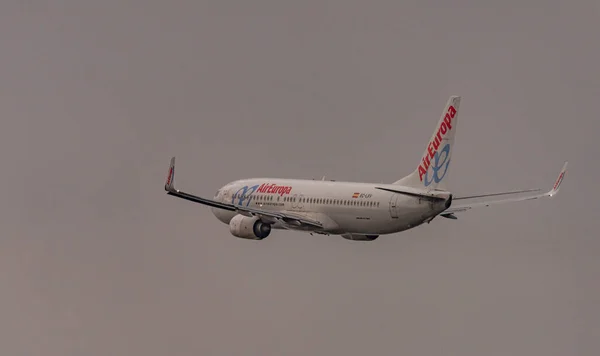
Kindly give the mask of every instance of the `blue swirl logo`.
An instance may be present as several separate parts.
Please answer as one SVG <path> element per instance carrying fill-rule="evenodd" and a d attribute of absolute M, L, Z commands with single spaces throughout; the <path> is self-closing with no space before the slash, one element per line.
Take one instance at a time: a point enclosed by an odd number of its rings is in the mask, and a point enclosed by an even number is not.
<path fill-rule="evenodd" d="M 244 205 L 244 200 L 246 200 L 245 205 L 248 206 L 251 200 L 253 194 L 259 186 L 260 185 L 255 185 L 251 187 L 247 186 L 244 186 L 234 193 L 232 199 L 232 204 L 236 205 L 240 205 Z M 236 204 L 236 200 L 237 200 L 237 204 Z"/>
<path fill-rule="evenodd" d="M 450 145 L 446 144 L 442 150 L 436 152 L 434 156 L 433 161 L 429 168 L 426 172 L 424 178 L 424 185 L 428 186 L 434 182 L 439 184 L 445 176 L 447 172 L 450 161 L 449 157 L 450 151 Z M 432 172 L 432 177 L 430 181 L 429 177 L 429 173 Z M 443 153 L 443 159 L 441 158 Z"/>

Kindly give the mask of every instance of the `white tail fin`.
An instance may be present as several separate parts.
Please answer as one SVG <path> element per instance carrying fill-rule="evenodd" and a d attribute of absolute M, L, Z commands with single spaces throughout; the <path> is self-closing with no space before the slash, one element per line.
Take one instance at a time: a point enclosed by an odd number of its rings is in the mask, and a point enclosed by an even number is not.
<path fill-rule="evenodd" d="M 433 134 L 430 139 L 417 169 L 407 176 L 393 183 L 394 184 L 429 190 L 439 189 L 446 190 L 445 179 L 447 178 L 458 121 L 458 114 L 461 98 L 460 96 L 451 96 L 448 101 Z"/>

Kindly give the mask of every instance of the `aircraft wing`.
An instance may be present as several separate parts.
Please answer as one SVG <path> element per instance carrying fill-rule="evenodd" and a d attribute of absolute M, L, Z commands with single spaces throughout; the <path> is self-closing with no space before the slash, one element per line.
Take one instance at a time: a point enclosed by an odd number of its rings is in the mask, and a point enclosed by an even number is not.
<path fill-rule="evenodd" d="M 237 212 L 242 215 L 250 217 L 255 216 L 259 217 L 264 220 L 272 222 L 281 221 L 290 226 L 295 226 L 299 227 L 303 226 L 315 229 L 319 229 L 323 227 L 322 223 L 318 221 L 302 215 L 285 212 L 279 212 L 260 209 L 234 204 L 225 203 L 210 199 L 203 198 L 198 196 L 181 191 L 175 188 L 174 178 L 175 168 L 175 157 L 172 157 L 166 182 L 164 187 L 168 194 L 180 198 L 216 208 Z"/>
<path fill-rule="evenodd" d="M 516 191 L 496 193 L 477 195 L 458 197 L 453 198 L 453 202 L 450 208 L 449 208 L 440 214 L 441 216 L 452 219 L 457 219 L 454 213 L 457 213 L 480 207 L 487 207 L 491 205 L 521 201 L 531 200 L 546 197 L 551 197 L 557 194 L 566 173 L 568 162 L 565 162 L 561 171 L 551 190 L 540 194 L 541 189 L 532 189 Z M 470 203 L 461 201 L 465 200 L 486 197 L 523 194 L 521 193 L 531 193 L 526 195 L 516 196 L 500 199 L 495 198 L 477 202 Z"/>

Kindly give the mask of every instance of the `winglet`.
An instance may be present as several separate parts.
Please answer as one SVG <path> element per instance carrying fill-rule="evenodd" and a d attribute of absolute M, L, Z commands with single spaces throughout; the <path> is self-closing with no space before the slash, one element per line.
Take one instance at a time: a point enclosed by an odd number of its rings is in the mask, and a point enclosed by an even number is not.
<path fill-rule="evenodd" d="M 172 157 L 170 163 L 168 174 L 165 184 L 165 190 L 168 191 L 172 192 L 176 191 L 175 186 L 174 178 L 175 168 L 175 157 Z"/>
<path fill-rule="evenodd" d="M 568 161 L 566 161 L 563 166 L 562 170 L 561 170 L 557 179 L 552 189 L 552 190 L 549 191 L 548 195 L 551 197 L 557 194 L 560 188 L 560 186 L 563 180 L 567 170 Z"/>

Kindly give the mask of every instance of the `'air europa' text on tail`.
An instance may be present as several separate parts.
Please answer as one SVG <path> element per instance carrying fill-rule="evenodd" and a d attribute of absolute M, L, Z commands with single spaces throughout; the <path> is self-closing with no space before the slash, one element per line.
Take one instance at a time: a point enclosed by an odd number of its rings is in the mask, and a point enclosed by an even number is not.
<path fill-rule="evenodd" d="M 429 143 L 427 151 L 422 159 L 422 163 L 420 164 L 418 169 L 419 175 L 420 180 L 423 181 L 423 177 L 426 173 L 430 165 L 431 161 L 438 152 L 441 142 L 448 131 L 452 130 L 452 120 L 456 114 L 456 110 L 454 106 L 450 105 L 446 113 L 443 121 L 440 125 L 435 136 L 434 140 Z"/>

